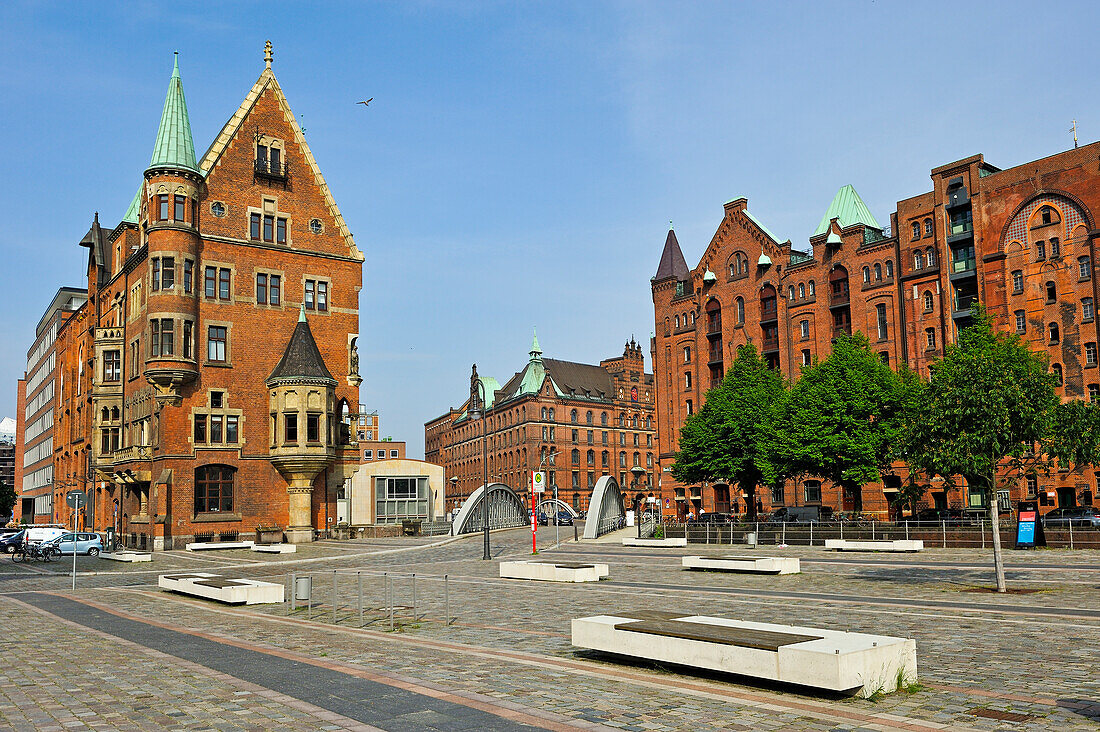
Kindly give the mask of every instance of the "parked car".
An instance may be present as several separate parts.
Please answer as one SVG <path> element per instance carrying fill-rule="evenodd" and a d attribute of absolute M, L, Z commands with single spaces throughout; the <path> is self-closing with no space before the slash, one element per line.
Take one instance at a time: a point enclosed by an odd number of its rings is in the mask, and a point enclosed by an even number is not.
<path fill-rule="evenodd" d="M 701 514 L 696 518 L 688 523 L 703 524 L 729 523 L 732 519 L 732 517 L 729 513 L 716 512 L 706 512 Z"/>
<path fill-rule="evenodd" d="M 558 514 L 557 526 L 569 526 L 573 525 L 573 516 L 567 511 L 561 510 Z M 552 515 L 549 515 L 541 511 L 538 516 L 539 525 L 544 526 L 553 525 Z"/>
<path fill-rule="evenodd" d="M 921 509 L 911 520 L 920 523 L 928 523 L 945 524 L 949 526 L 958 526 L 975 524 L 979 522 L 978 514 L 964 511 L 960 509 L 932 508 Z"/>
<path fill-rule="evenodd" d="M 832 516 L 832 508 L 828 506 L 799 506 L 795 507 L 781 507 L 769 515 L 766 520 L 773 523 L 813 523 L 830 520 Z"/>
<path fill-rule="evenodd" d="M 68 532 L 46 543 L 51 546 L 55 546 L 59 549 L 61 554 L 69 555 L 74 553 L 83 554 L 94 557 L 99 555 L 103 549 L 102 539 L 98 534 L 83 532 L 76 533 Z"/>
<path fill-rule="evenodd" d="M 48 542 L 66 533 L 66 529 L 55 526 L 28 526 L 26 530 L 25 540 L 31 543 L 39 543 Z"/>
<path fill-rule="evenodd" d="M 1068 526 L 1095 527 L 1100 527 L 1100 508 L 1088 506 L 1058 508 L 1051 510 L 1042 517 L 1044 527 L 1064 527 Z"/>
<path fill-rule="evenodd" d="M 19 546 L 21 546 L 25 539 L 25 530 L 20 530 L 17 532 L 0 538 L 0 551 L 7 554 L 14 553 Z"/>

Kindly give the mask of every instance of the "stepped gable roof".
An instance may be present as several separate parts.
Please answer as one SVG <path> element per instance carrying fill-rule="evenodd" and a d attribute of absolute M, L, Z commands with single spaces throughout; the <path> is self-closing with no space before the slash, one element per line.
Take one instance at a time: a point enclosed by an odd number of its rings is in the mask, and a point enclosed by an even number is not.
<path fill-rule="evenodd" d="M 689 278 L 689 269 L 684 258 L 673 229 L 670 227 L 666 240 L 655 279 L 660 280 L 673 276 L 680 282 Z"/>
<path fill-rule="evenodd" d="M 179 70 L 177 52 L 149 167 L 168 166 L 183 168 L 198 172 L 198 167 L 188 113 Z"/>
<path fill-rule="evenodd" d="M 811 237 L 815 237 L 827 232 L 831 221 L 835 218 L 842 229 L 855 224 L 862 224 L 878 230 L 882 229 L 862 199 L 851 185 L 846 185 L 839 189 L 819 224 Z"/>
<path fill-rule="evenodd" d="M 268 385 L 273 381 L 292 379 L 305 379 L 326 380 L 335 384 L 335 380 L 326 366 L 307 322 L 303 305 L 300 316 L 282 357 L 267 380 Z"/>

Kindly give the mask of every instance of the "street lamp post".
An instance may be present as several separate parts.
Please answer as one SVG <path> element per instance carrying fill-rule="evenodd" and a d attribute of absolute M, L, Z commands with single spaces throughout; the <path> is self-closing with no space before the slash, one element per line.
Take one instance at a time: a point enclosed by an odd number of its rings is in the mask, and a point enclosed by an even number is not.
<path fill-rule="evenodd" d="M 554 507 L 555 544 L 556 546 L 559 542 L 559 522 L 558 517 L 559 513 L 558 500 L 558 489 L 555 479 L 552 484 L 552 491 Z M 539 471 L 541 472 L 544 464 L 549 459 L 557 456 L 560 452 L 554 451 L 543 455 L 540 461 Z M 537 517 L 534 519 L 537 521 Z"/>
<path fill-rule="evenodd" d="M 476 369 L 476 363 L 472 369 L 469 407 L 467 411 L 470 419 L 480 419 L 482 424 L 483 440 L 483 474 L 484 478 L 483 487 L 483 541 L 484 545 L 483 560 L 491 560 L 490 539 L 489 487 L 488 481 L 487 446 L 487 424 L 484 413 L 486 397 L 484 385 L 478 376 Z"/>
<path fill-rule="evenodd" d="M 454 501 L 457 494 L 457 490 L 458 476 L 452 476 L 449 481 L 452 487 L 452 491 L 451 500 Z M 453 510 L 448 510 L 447 505 L 447 500 L 444 496 L 444 510 L 450 515 L 453 521 Z"/>

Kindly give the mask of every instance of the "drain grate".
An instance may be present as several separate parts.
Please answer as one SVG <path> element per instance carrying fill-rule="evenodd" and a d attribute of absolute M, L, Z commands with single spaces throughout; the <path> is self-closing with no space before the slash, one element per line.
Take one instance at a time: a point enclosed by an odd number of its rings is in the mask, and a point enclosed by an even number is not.
<path fill-rule="evenodd" d="M 1024 722 L 1033 719 L 1034 715 L 1002 711 L 993 709 L 983 708 L 971 709 L 970 713 L 975 716 L 1003 721 Z"/>

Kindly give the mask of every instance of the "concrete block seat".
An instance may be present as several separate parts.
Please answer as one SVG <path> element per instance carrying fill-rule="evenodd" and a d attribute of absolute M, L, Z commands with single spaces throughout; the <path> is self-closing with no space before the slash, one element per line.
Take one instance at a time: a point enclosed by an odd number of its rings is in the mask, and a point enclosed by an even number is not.
<path fill-rule="evenodd" d="M 132 563 L 139 562 L 152 562 L 152 555 L 148 553 L 143 553 L 120 550 L 113 552 L 106 552 L 99 555 L 101 559 Z"/>
<path fill-rule="evenodd" d="M 899 683 L 914 683 L 917 677 L 915 640 L 894 637 L 654 611 L 638 611 L 580 618 L 572 620 L 572 644 L 580 648 L 762 679 L 866 697 L 896 690 Z"/>
<path fill-rule="evenodd" d="M 826 550 L 849 551 L 907 552 L 918 552 L 924 549 L 923 540 L 860 540 L 826 539 L 825 546 Z"/>
<path fill-rule="evenodd" d="M 622 540 L 622 546 L 649 547 L 687 547 L 687 537 L 657 539 L 651 538 L 625 537 Z"/>
<path fill-rule="evenodd" d="M 244 540 L 246 541 L 228 542 L 200 542 L 188 543 L 185 547 L 187 551 L 222 550 L 233 549 L 252 548 L 256 543 L 252 540 Z"/>
<path fill-rule="evenodd" d="M 686 556 L 682 558 L 682 568 L 686 570 L 713 570 L 744 573 L 775 574 L 779 575 L 800 573 L 800 560 L 796 557 L 768 557 L 725 555 L 711 555 L 707 556 Z"/>
<path fill-rule="evenodd" d="M 280 603 L 284 601 L 284 586 L 280 584 L 244 579 L 233 579 L 210 573 L 197 572 L 166 575 L 161 575 L 158 580 L 158 586 L 163 589 L 215 600 L 229 604 L 259 604 Z"/>
<path fill-rule="evenodd" d="M 596 582 L 609 575 L 608 565 L 600 563 L 577 563 L 549 560 L 500 561 L 499 570 L 501 578 L 523 579 L 571 583 L 588 582 Z"/>
<path fill-rule="evenodd" d="M 255 544 L 250 549 L 254 552 L 280 554 L 287 553 L 296 553 L 297 549 L 297 545 L 293 544 L 281 544 Z"/>

